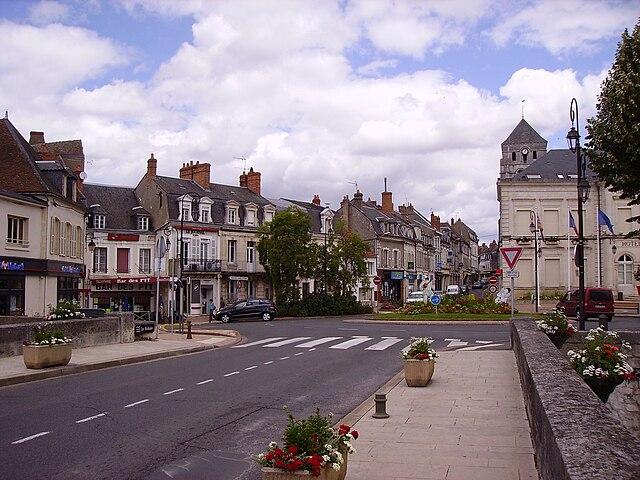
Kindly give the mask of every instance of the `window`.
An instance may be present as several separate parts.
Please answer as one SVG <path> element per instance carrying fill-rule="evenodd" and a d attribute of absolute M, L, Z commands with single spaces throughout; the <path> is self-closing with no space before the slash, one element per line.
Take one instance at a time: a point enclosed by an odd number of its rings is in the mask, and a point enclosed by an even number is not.
<path fill-rule="evenodd" d="M 117 273 L 129 273 L 129 248 L 117 248 Z"/>
<path fill-rule="evenodd" d="M 237 208 L 238 207 L 228 207 L 228 210 L 227 223 L 232 224 L 237 224 L 238 213 Z"/>
<path fill-rule="evenodd" d="M 251 241 L 247 241 L 246 255 L 246 259 L 247 263 L 252 264 L 255 262 L 255 242 Z"/>
<path fill-rule="evenodd" d="M 9 215 L 8 218 L 7 243 L 24 247 L 28 247 L 28 219 Z"/>
<path fill-rule="evenodd" d="M 189 241 L 185 240 L 182 243 L 182 250 L 181 254 L 182 262 L 183 266 L 187 265 L 189 256 Z"/>
<path fill-rule="evenodd" d="M 84 242 L 82 229 L 79 225 L 76 228 L 76 239 L 75 244 L 76 252 L 75 257 L 78 258 L 83 258 L 83 248 Z"/>
<path fill-rule="evenodd" d="M 516 152 L 512 152 L 511 157 L 512 157 L 512 161 L 515 162 L 516 160 Z"/>
<path fill-rule="evenodd" d="M 139 269 L 139 273 L 151 273 L 151 249 L 145 248 L 141 248 L 139 251 L 139 260 L 138 265 Z"/>
<path fill-rule="evenodd" d="M 58 240 L 59 240 L 58 245 L 58 251 L 59 255 L 63 256 L 66 255 L 66 230 L 65 226 L 61 222 L 60 224 L 60 234 Z"/>
<path fill-rule="evenodd" d="M 269 210 L 264 212 L 264 222 L 270 222 L 273 220 L 274 212 Z"/>
<path fill-rule="evenodd" d="M 51 227 L 50 250 L 50 254 L 57 254 L 61 251 L 59 249 L 60 243 L 60 225 L 61 227 L 60 220 L 56 217 L 52 217 L 51 222 Z"/>
<path fill-rule="evenodd" d="M 245 221 L 246 226 L 255 226 L 256 224 L 256 210 L 252 209 L 247 209 L 246 213 L 247 213 Z"/>
<path fill-rule="evenodd" d="M 633 259 L 629 254 L 625 254 L 620 256 L 618 260 L 618 285 L 632 285 L 634 280 L 633 275 Z"/>
<path fill-rule="evenodd" d="M 66 189 L 65 194 L 66 198 L 70 199 L 74 201 L 76 200 L 76 193 L 75 189 L 76 185 L 75 178 L 67 175 L 66 180 Z"/>
<path fill-rule="evenodd" d="M 200 244 L 200 256 L 201 260 L 206 260 L 211 259 L 210 254 L 210 243 L 207 241 L 202 241 Z"/>
<path fill-rule="evenodd" d="M 228 254 L 227 259 L 229 263 L 235 263 L 236 261 L 236 255 L 237 241 L 235 240 L 229 240 L 228 243 Z"/>
<path fill-rule="evenodd" d="M 367 275 L 371 276 L 375 275 L 374 266 L 374 262 L 367 262 Z"/>
<path fill-rule="evenodd" d="M 105 215 L 97 214 L 98 215 L 94 215 L 93 222 L 93 227 L 97 229 L 104 229 L 105 227 Z"/>
<path fill-rule="evenodd" d="M 207 208 L 203 208 L 200 213 L 200 221 L 204 223 L 210 223 L 210 207 L 205 207 Z"/>
<path fill-rule="evenodd" d="M 532 153 L 533 159 L 534 160 L 538 159 L 537 158 L 537 151 L 534 150 Z"/>
<path fill-rule="evenodd" d="M 139 216 L 138 219 L 138 230 L 143 230 L 145 231 L 149 229 L 149 217 L 145 216 Z"/>
<path fill-rule="evenodd" d="M 78 244 L 78 239 L 77 230 L 76 228 L 72 228 L 70 234 L 70 250 L 69 254 L 72 258 L 76 258 L 78 254 L 77 248 Z"/>
<path fill-rule="evenodd" d="M 394 249 L 393 252 L 393 262 L 394 268 L 398 268 L 399 266 L 399 251 Z"/>
<path fill-rule="evenodd" d="M 93 254 L 93 269 L 94 273 L 107 273 L 107 247 L 95 247 Z"/>
<path fill-rule="evenodd" d="M 382 264 L 383 268 L 384 268 L 388 267 L 389 263 L 389 250 L 386 248 L 382 250 Z"/>
<path fill-rule="evenodd" d="M 68 221 L 65 226 L 66 236 L 65 251 L 65 255 L 67 256 L 71 256 L 72 246 L 72 237 L 74 236 L 74 232 L 72 227 L 70 223 Z"/>

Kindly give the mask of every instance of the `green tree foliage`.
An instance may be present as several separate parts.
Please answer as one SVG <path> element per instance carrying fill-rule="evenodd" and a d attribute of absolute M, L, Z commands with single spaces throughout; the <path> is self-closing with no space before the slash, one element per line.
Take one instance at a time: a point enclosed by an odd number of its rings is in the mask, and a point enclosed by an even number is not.
<path fill-rule="evenodd" d="M 603 84 L 598 100 L 596 116 L 588 120 L 587 125 L 588 134 L 587 139 L 586 152 L 590 159 L 590 166 L 604 182 L 606 186 L 622 193 L 622 198 L 629 199 L 631 205 L 640 204 L 640 23 L 637 23 L 631 35 L 626 29 L 622 35 L 622 39 L 619 44 L 614 63 Z M 632 217 L 629 221 L 639 221 L 640 217 Z"/>
<path fill-rule="evenodd" d="M 258 232 L 259 239 L 257 248 L 261 262 L 271 282 L 277 301 L 286 303 L 298 301 L 299 295 L 297 281 L 298 277 L 306 277 L 314 270 L 316 258 L 311 249 L 310 221 L 306 213 L 294 208 L 276 213 L 272 221 L 263 225 Z"/>
<path fill-rule="evenodd" d="M 366 260 L 366 255 L 370 248 L 368 244 L 360 238 L 358 234 L 349 230 L 342 222 L 338 222 L 335 233 L 331 236 L 327 250 L 327 283 L 328 289 L 338 296 L 344 296 L 353 292 L 359 281 L 365 281 L 367 277 Z"/>

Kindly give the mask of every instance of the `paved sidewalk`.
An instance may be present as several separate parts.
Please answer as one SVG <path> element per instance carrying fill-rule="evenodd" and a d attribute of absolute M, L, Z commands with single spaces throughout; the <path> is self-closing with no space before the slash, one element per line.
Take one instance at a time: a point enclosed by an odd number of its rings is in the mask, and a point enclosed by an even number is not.
<path fill-rule="evenodd" d="M 109 367 L 186 354 L 234 344 L 241 338 L 239 334 L 230 337 L 229 331 L 218 335 L 214 331 L 204 335 L 193 335 L 193 339 L 187 340 L 185 334 L 160 333 L 159 340 L 143 340 L 130 343 L 104 345 L 73 349 L 71 360 L 67 366 L 34 370 L 25 368 L 22 355 L 4 358 L 0 358 L 0 387 L 64 375 L 79 373 Z"/>
<path fill-rule="evenodd" d="M 441 352 L 432 381 L 426 388 L 408 388 L 403 378 L 387 395 L 387 408 L 390 418 L 384 420 L 371 418 L 372 408 L 354 425 L 361 437 L 355 442 L 356 454 L 349 456 L 347 480 L 402 480 L 406 479 L 473 480 L 538 480 L 528 422 L 513 351 L 470 351 L 466 352 Z"/>

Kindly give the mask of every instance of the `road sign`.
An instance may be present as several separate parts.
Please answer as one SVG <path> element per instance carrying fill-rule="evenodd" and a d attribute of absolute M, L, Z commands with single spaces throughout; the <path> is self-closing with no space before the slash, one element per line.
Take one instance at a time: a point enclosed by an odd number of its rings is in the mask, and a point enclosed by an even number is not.
<path fill-rule="evenodd" d="M 498 268 L 495 270 L 495 274 L 501 276 L 503 274 L 503 270 L 502 268 Z"/>
<path fill-rule="evenodd" d="M 497 293 L 498 289 L 496 285 L 490 285 L 488 289 L 490 293 L 494 294 Z"/>
<path fill-rule="evenodd" d="M 432 305 L 436 306 L 440 304 L 441 302 L 441 298 L 439 295 L 435 294 L 430 297 L 430 301 Z"/>
<path fill-rule="evenodd" d="M 513 270 L 507 270 L 506 273 L 506 277 L 509 278 L 519 278 L 519 271 L 515 270 L 511 269 Z"/>
<path fill-rule="evenodd" d="M 489 284 L 493 286 L 498 284 L 498 278 L 495 276 L 491 276 L 488 280 Z"/>
<path fill-rule="evenodd" d="M 376 285 L 380 285 L 381 283 L 381 278 L 379 276 L 375 276 L 373 279 L 374 284 Z"/>
<path fill-rule="evenodd" d="M 501 247 L 500 251 L 509 268 L 513 270 L 519 259 L 522 253 L 523 247 Z"/>

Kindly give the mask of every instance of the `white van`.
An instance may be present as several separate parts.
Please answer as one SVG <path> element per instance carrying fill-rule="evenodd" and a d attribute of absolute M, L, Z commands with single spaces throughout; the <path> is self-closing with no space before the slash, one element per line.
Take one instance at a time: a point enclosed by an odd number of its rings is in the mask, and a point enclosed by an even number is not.
<path fill-rule="evenodd" d="M 406 300 L 406 303 L 416 303 L 423 302 L 425 301 L 424 296 L 424 292 L 422 291 L 414 291 L 416 292 L 411 292 Z"/>
<path fill-rule="evenodd" d="M 447 287 L 446 294 L 447 295 L 459 295 L 460 293 L 460 287 L 457 285 L 450 285 Z"/>

